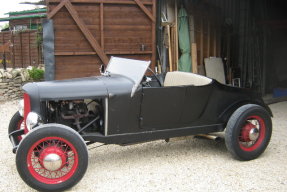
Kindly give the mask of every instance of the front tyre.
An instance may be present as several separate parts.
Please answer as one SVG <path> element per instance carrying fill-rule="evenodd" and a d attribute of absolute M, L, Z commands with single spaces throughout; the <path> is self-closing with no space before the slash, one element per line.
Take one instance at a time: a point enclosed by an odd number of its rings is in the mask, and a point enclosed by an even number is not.
<path fill-rule="evenodd" d="M 18 111 L 13 115 L 13 116 L 10 121 L 8 129 L 8 135 L 13 132 L 21 129 L 24 129 L 24 118 L 22 117 Z M 18 145 L 20 142 L 22 138 L 22 136 L 18 136 L 16 140 L 16 143 L 14 144 Z"/>
<path fill-rule="evenodd" d="M 57 124 L 47 124 L 34 129 L 21 141 L 16 154 L 16 163 L 18 172 L 23 180 L 31 187 L 40 191 L 61 191 L 70 188 L 79 182 L 85 174 L 88 163 L 88 155 L 87 148 L 83 139 L 77 132 L 68 127 Z"/>
<path fill-rule="evenodd" d="M 248 104 L 241 107 L 236 110 L 232 115 L 227 124 L 225 136 L 225 143 L 228 150 L 236 159 L 243 160 L 251 160 L 256 158 L 262 154 L 266 148 L 269 143 L 271 137 L 272 131 L 272 123 L 271 118 L 268 112 L 261 106 L 252 104 Z"/>

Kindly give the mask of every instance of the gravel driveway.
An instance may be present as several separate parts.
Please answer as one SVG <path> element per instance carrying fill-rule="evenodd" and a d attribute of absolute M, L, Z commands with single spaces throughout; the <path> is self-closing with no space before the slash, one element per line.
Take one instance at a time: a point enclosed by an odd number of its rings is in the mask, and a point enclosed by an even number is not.
<path fill-rule="evenodd" d="M 242 162 L 233 159 L 227 151 L 224 142 L 217 142 L 203 139 L 189 138 L 185 140 L 174 139 L 167 143 L 163 141 L 158 141 L 142 144 L 124 147 L 113 145 L 108 145 L 95 149 L 89 150 L 89 166 L 86 174 L 79 184 L 72 188 L 71 191 L 95 191 L 99 192 L 104 191 L 186 191 L 277 191 L 287 191 L 287 131 L 286 127 L 287 123 L 286 119 L 287 113 L 287 102 L 270 105 L 274 114 L 273 123 L 273 133 L 271 142 L 264 154 L 254 161 Z M 22 181 L 17 172 L 15 164 L 15 156 L 12 152 L 12 148 L 9 140 L 7 136 L 7 129 L 10 118 L 17 109 L 17 101 L 0 103 L 1 136 L 0 167 L 0 191 L 34 191 Z M 88 148 L 96 147 L 99 144 L 94 144 Z"/>

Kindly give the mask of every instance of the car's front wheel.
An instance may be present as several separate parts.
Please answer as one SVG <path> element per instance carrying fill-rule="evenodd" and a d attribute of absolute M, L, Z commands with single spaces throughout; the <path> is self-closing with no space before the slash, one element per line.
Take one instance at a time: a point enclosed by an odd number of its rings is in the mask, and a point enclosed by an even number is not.
<path fill-rule="evenodd" d="M 8 134 L 9 134 L 15 131 L 22 129 L 24 129 L 24 118 L 20 115 L 21 114 L 17 111 L 13 116 L 10 121 L 8 129 Z M 16 139 L 15 143 L 17 146 L 20 142 L 22 138 L 22 136 L 18 136 Z"/>
<path fill-rule="evenodd" d="M 21 177 L 28 185 L 37 190 L 42 191 L 61 191 L 70 188 L 80 181 L 86 171 L 88 163 L 88 153 L 84 141 L 78 133 L 70 128 L 62 125 L 54 124 L 47 124 L 33 130 L 21 141 L 16 154 L 16 161 L 17 169 Z"/>
<path fill-rule="evenodd" d="M 234 157 L 240 160 L 251 160 L 256 158 L 263 153 L 267 146 L 270 140 L 272 132 L 272 123 L 271 118 L 268 112 L 261 106 L 252 104 L 248 104 L 241 107 L 236 110 L 228 121 L 225 134 L 225 143 L 228 150 Z"/>

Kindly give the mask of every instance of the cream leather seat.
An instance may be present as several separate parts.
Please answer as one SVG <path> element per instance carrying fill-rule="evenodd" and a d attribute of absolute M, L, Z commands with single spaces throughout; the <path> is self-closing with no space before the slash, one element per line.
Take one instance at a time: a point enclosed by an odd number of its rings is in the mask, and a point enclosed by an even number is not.
<path fill-rule="evenodd" d="M 181 86 L 188 85 L 201 86 L 209 84 L 212 82 L 212 79 L 196 74 L 192 73 L 176 71 L 174 72 L 168 72 L 166 75 L 164 83 L 164 86 Z"/>

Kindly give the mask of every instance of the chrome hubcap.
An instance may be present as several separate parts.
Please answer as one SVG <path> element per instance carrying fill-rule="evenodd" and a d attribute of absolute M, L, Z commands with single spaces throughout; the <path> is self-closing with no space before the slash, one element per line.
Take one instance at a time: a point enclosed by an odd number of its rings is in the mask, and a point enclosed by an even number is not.
<path fill-rule="evenodd" d="M 258 128 L 252 128 L 249 133 L 249 139 L 252 141 L 256 141 L 257 140 L 259 136 L 259 132 Z"/>
<path fill-rule="evenodd" d="M 61 168 L 62 164 L 62 160 L 60 156 L 59 155 L 54 153 L 49 153 L 51 154 L 46 155 L 43 160 L 43 165 L 45 168 L 46 169 L 50 171 L 55 171 Z"/>

